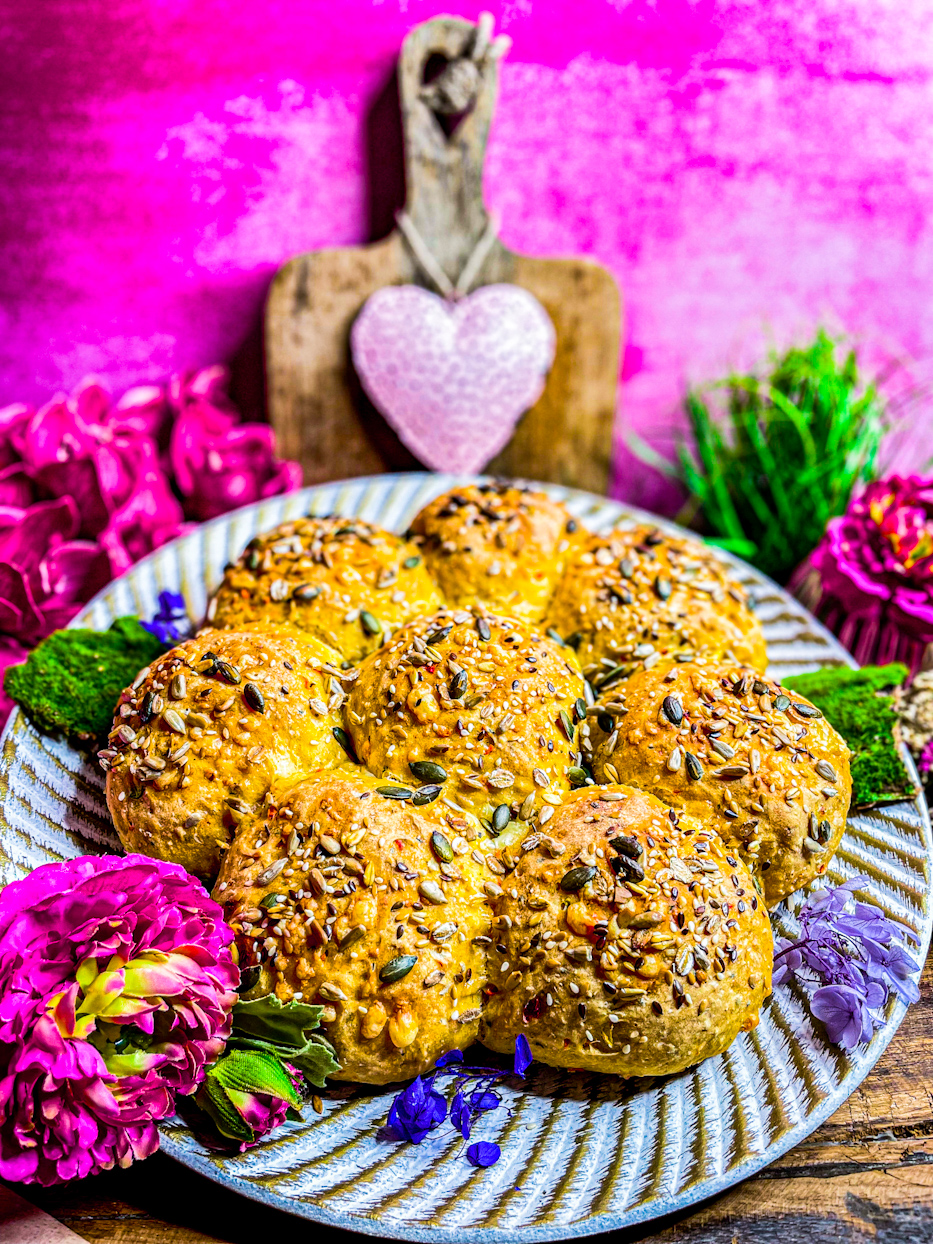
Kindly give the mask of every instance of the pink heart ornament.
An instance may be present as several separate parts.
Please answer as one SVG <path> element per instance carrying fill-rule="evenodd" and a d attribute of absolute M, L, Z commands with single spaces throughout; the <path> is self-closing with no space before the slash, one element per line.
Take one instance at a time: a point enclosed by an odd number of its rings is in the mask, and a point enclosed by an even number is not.
<path fill-rule="evenodd" d="M 507 444 L 519 419 L 540 397 L 555 356 L 556 334 L 546 310 L 530 292 L 516 285 L 493 283 L 453 303 L 414 285 L 391 286 L 378 290 L 366 301 L 350 332 L 353 361 L 365 391 L 409 450 L 431 469 L 458 472 L 477 472 Z"/>

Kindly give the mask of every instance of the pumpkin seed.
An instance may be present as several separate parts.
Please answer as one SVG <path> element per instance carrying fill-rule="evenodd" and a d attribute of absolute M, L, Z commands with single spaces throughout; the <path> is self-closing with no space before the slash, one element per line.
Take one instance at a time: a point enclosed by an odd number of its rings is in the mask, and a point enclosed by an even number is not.
<path fill-rule="evenodd" d="M 365 632 L 372 637 L 382 633 L 382 626 L 376 617 L 369 610 L 361 610 L 360 615 L 360 622 Z"/>
<path fill-rule="evenodd" d="M 319 586 L 308 584 L 302 584 L 295 588 L 293 595 L 295 599 L 303 603 L 311 602 L 321 594 L 322 588 Z"/>
<path fill-rule="evenodd" d="M 491 637 L 491 631 L 488 622 L 483 618 L 479 618 L 476 623 L 476 627 L 480 640 L 487 643 Z"/>
<path fill-rule="evenodd" d="M 624 578 L 629 579 L 633 577 L 635 570 L 635 563 L 630 557 L 624 557 L 619 564 L 619 569 L 620 573 Z"/>
<path fill-rule="evenodd" d="M 756 679 L 753 683 L 752 688 L 753 693 L 757 696 L 769 694 L 770 689 L 766 683 Z"/>
<path fill-rule="evenodd" d="M 560 882 L 560 887 L 563 891 L 572 893 L 580 890 L 596 876 L 597 872 L 596 868 L 592 866 L 578 866 L 565 873 Z"/>
<path fill-rule="evenodd" d="M 579 766 L 570 766 L 567 771 L 567 776 L 573 786 L 581 786 L 586 784 L 589 775 L 585 769 Z"/>
<path fill-rule="evenodd" d="M 340 939 L 338 943 L 338 948 L 342 950 L 346 949 L 362 939 L 367 931 L 363 925 L 357 925 L 350 928 Z"/>
<path fill-rule="evenodd" d="M 672 586 L 671 582 L 668 578 L 658 575 L 654 582 L 654 590 L 659 599 L 663 601 L 668 600 L 672 593 Z"/>
<path fill-rule="evenodd" d="M 332 732 L 333 736 L 343 749 L 351 761 L 358 764 L 359 762 L 352 742 L 346 731 L 340 727 L 333 727 Z"/>
<path fill-rule="evenodd" d="M 240 970 L 240 981 L 237 991 L 241 994 L 246 993 L 259 983 L 261 975 L 261 969 L 258 965 L 254 965 Z"/>
<path fill-rule="evenodd" d="M 433 646 L 444 641 L 453 629 L 453 623 L 433 630 L 426 636 L 425 641 L 428 646 Z"/>
<path fill-rule="evenodd" d="M 596 718 L 599 729 L 607 734 L 611 734 L 614 724 L 613 719 L 608 713 L 598 713 Z"/>
<path fill-rule="evenodd" d="M 454 857 L 453 849 L 450 843 L 443 834 L 438 831 L 434 831 L 431 836 L 430 842 L 431 848 L 434 854 L 440 861 L 448 863 L 452 861 Z"/>
<path fill-rule="evenodd" d="M 779 694 L 774 701 L 774 710 L 781 712 L 785 712 L 790 706 L 791 702 L 788 696 L 784 694 Z"/>
<path fill-rule="evenodd" d="M 421 560 L 420 556 L 410 556 L 404 560 L 402 564 L 405 569 L 413 569 L 419 565 Z"/>
<path fill-rule="evenodd" d="M 274 892 L 264 896 L 258 903 L 261 908 L 269 909 L 278 906 L 286 901 L 286 895 Z"/>
<path fill-rule="evenodd" d="M 511 818 L 511 813 L 509 805 L 505 804 L 500 804 L 495 808 L 492 818 L 492 828 L 496 836 L 500 833 L 509 825 Z"/>
<path fill-rule="evenodd" d="M 244 698 L 248 706 L 258 712 L 263 714 L 265 707 L 265 702 L 263 694 L 260 688 L 254 683 L 246 683 L 243 690 Z"/>
<path fill-rule="evenodd" d="M 447 772 L 442 766 L 434 762 L 426 760 L 417 760 L 410 762 L 409 767 L 413 775 L 422 782 L 441 783 L 445 782 L 447 778 Z"/>
<path fill-rule="evenodd" d="M 378 794 L 386 798 L 398 800 L 408 800 L 412 798 L 414 792 L 407 788 L 400 786 L 385 786 L 376 788 Z"/>
<path fill-rule="evenodd" d="M 442 788 L 434 783 L 420 787 L 412 796 L 411 802 L 415 806 L 424 806 L 431 803 L 438 798 Z"/>
<path fill-rule="evenodd" d="M 419 958 L 415 955 L 400 955 L 387 962 L 379 972 L 380 980 L 384 983 L 393 983 L 402 979 L 414 968 Z"/>
<path fill-rule="evenodd" d="M 551 640 L 560 646 L 564 646 L 564 641 L 557 630 L 552 627 L 547 629 L 546 634 Z"/>
<path fill-rule="evenodd" d="M 574 727 L 568 713 L 563 709 L 559 711 L 559 718 L 562 729 L 568 741 L 573 743 L 574 737 Z"/>
<path fill-rule="evenodd" d="M 627 835 L 619 835 L 609 840 L 609 845 L 619 854 L 627 857 L 630 859 L 638 859 L 644 851 L 641 844 L 634 838 Z"/>
<path fill-rule="evenodd" d="M 791 707 L 801 716 L 812 719 L 822 718 L 823 714 L 814 705 L 800 703 L 792 703 Z"/>

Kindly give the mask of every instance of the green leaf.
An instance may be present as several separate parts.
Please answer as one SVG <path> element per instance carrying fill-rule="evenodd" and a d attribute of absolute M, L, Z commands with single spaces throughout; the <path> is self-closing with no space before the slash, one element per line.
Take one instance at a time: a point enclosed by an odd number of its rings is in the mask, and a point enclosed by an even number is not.
<path fill-rule="evenodd" d="M 255 1139 L 255 1133 L 234 1107 L 223 1088 L 209 1072 L 195 1098 L 196 1103 L 211 1119 L 220 1134 L 238 1141 L 252 1143 Z"/>
<path fill-rule="evenodd" d="M 308 1081 L 318 1087 L 324 1087 L 327 1077 L 340 1070 L 340 1065 L 328 1047 L 316 1041 L 311 1040 L 304 1051 L 289 1060 L 300 1070 Z"/>
<path fill-rule="evenodd" d="M 258 1093 L 279 1098 L 296 1108 L 301 1104 L 287 1071 L 278 1057 L 266 1052 L 235 1050 L 224 1054 L 208 1073 L 207 1077 L 227 1090 L 250 1094 Z"/>
<path fill-rule="evenodd" d="M 138 672 L 162 654 L 165 646 L 140 626 L 138 618 L 128 616 L 115 619 L 109 630 L 102 632 L 76 628 L 53 632 L 32 651 L 25 663 L 8 667 L 4 679 L 4 688 L 41 730 L 52 733 L 60 731 L 81 741 L 105 738 L 112 726 L 114 709 L 121 692 L 133 682 Z"/>
<path fill-rule="evenodd" d="M 303 1048 L 307 1042 L 306 1033 L 318 1027 L 324 1008 L 294 1001 L 284 1004 L 273 994 L 250 1000 L 240 1000 L 235 1004 L 233 1012 L 233 1034 L 256 1038 L 280 1048 Z"/>

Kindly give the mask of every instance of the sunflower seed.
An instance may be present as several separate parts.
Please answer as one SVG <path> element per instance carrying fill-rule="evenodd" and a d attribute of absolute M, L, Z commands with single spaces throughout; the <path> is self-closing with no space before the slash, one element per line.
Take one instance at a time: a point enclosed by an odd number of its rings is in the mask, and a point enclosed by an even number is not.
<path fill-rule="evenodd" d="M 666 764 L 667 769 L 671 772 L 676 772 L 680 769 L 683 759 L 684 754 L 683 750 L 678 745 L 672 752 Z"/>
<path fill-rule="evenodd" d="M 479 618 L 476 623 L 476 627 L 480 640 L 487 643 L 491 637 L 491 631 L 488 622 L 483 618 Z"/>
<path fill-rule="evenodd" d="M 241 681 L 241 675 L 239 669 L 226 661 L 218 660 L 216 668 L 222 679 L 232 685 L 238 685 Z"/>
<path fill-rule="evenodd" d="M 682 722 L 684 717 L 683 707 L 680 700 L 675 696 L 670 695 L 665 697 L 662 703 L 662 711 L 670 723 L 678 727 Z"/>
<path fill-rule="evenodd" d="M 832 765 L 828 762 L 824 760 L 820 760 L 815 765 L 815 769 L 818 774 L 827 781 L 832 782 L 838 782 L 838 777 Z"/>
<path fill-rule="evenodd" d="M 425 760 L 410 761 L 409 767 L 412 773 L 420 782 L 443 783 L 447 778 L 447 772 L 442 766 L 434 762 Z"/>
<path fill-rule="evenodd" d="M 746 765 L 741 764 L 739 765 L 727 766 L 714 771 L 712 776 L 723 781 L 732 781 L 737 780 L 745 776 L 750 772 Z"/>
<path fill-rule="evenodd" d="M 180 700 L 184 698 L 186 693 L 186 679 L 183 674 L 179 673 L 172 678 L 169 690 L 170 697 L 175 700 Z"/>
<path fill-rule="evenodd" d="M 711 739 L 710 746 L 712 750 L 725 759 L 732 759 L 735 755 L 735 750 L 723 741 L 718 739 Z"/>
<path fill-rule="evenodd" d="M 319 987 L 318 991 L 322 997 L 329 1001 L 343 1001 L 347 1000 L 347 995 L 336 985 L 330 982 L 324 982 Z"/>
<path fill-rule="evenodd" d="M 260 887 L 267 885 L 278 877 L 285 867 L 288 862 L 287 857 L 283 857 L 269 866 L 258 875 L 255 880 L 254 885 Z"/>
<path fill-rule="evenodd" d="M 244 698 L 248 706 L 258 712 L 263 714 L 265 707 L 265 702 L 263 694 L 260 688 L 254 683 L 246 683 L 243 690 Z"/>
<path fill-rule="evenodd" d="M 685 759 L 686 770 L 689 778 L 694 781 L 698 781 L 702 779 L 704 773 L 702 765 L 696 757 L 691 753 L 685 751 L 684 755 Z"/>
<path fill-rule="evenodd" d="M 457 925 L 453 922 L 445 922 L 435 926 L 431 931 L 430 936 L 431 940 L 437 944 L 442 944 L 450 940 L 455 934 L 457 930 Z"/>
<path fill-rule="evenodd" d="M 163 720 L 168 727 L 175 733 L 182 735 L 186 735 L 186 727 L 184 721 L 176 711 L 172 709 L 167 709 L 163 715 Z"/>

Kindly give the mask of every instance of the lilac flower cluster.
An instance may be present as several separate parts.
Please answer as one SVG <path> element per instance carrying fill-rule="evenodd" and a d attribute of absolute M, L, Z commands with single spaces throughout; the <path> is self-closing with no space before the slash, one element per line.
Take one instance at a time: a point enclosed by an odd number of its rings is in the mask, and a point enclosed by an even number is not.
<path fill-rule="evenodd" d="M 437 1060 L 434 1071 L 425 1078 L 418 1076 L 394 1098 L 388 1117 L 388 1131 L 398 1139 L 418 1145 L 448 1118 L 448 1102 L 434 1086 L 439 1077 L 450 1076 L 454 1081 L 454 1090 L 449 1107 L 450 1121 L 465 1139 L 469 1139 L 475 1122 L 486 1112 L 497 1109 L 501 1104 L 501 1098 L 492 1086 L 509 1075 L 523 1079 L 533 1059 L 528 1042 L 522 1034 L 516 1038 L 512 1068 L 508 1069 L 465 1065 L 462 1050 L 452 1050 Z M 491 1142 L 479 1142 L 468 1147 L 467 1158 L 476 1167 L 492 1166 L 500 1156 L 499 1146 Z"/>
<path fill-rule="evenodd" d="M 811 1011 L 824 1025 L 830 1040 L 848 1050 L 870 1040 L 876 1027 L 884 1022 L 873 1012 L 885 1004 L 892 991 L 906 1003 L 916 1002 L 920 994 L 914 976 L 921 969 L 902 944 L 905 937 L 914 937 L 912 932 L 884 915 L 877 907 L 854 899 L 854 891 L 868 884 L 868 878 L 860 875 L 837 887 L 821 889 L 810 895 L 798 914 L 801 935 L 795 940 L 777 939 L 773 980 L 775 986 L 794 976 L 807 983 L 818 985 L 811 997 Z"/>
<path fill-rule="evenodd" d="M 170 646 L 192 635 L 192 626 L 183 595 L 169 591 L 163 591 L 159 593 L 159 609 L 150 621 L 141 621 L 140 625 L 166 646 Z"/>

